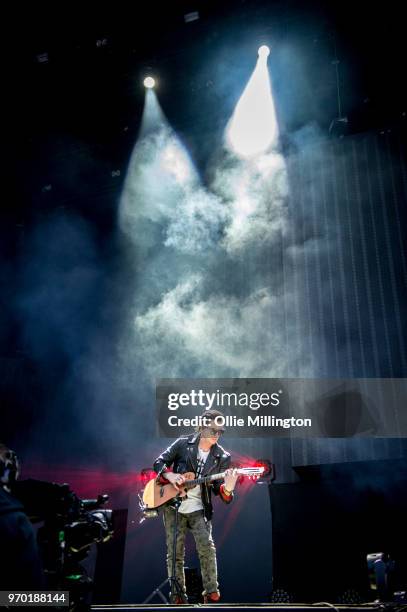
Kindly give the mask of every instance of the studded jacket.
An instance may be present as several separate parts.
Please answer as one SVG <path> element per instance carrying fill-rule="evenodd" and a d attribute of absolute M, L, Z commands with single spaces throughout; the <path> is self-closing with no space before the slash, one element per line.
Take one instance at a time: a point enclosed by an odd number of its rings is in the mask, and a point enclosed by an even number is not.
<path fill-rule="evenodd" d="M 173 473 L 181 473 L 192 472 L 196 473 L 198 448 L 200 434 L 191 434 L 193 435 L 180 437 L 163 452 L 155 461 L 153 466 L 155 471 L 164 474 L 172 468 Z M 223 472 L 230 467 L 231 459 L 231 455 L 218 444 L 214 444 L 211 448 L 206 462 L 204 466 L 202 476 Z M 233 492 L 230 496 L 224 493 L 224 484 L 223 480 L 217 480 L 201 486 L 201 492 L 205 518 L 211 520 L 213 513 L 213 509 L 211 501 L 211 494 L 219 495 L 225 503 L 230 503 L 233 499 Z"/>

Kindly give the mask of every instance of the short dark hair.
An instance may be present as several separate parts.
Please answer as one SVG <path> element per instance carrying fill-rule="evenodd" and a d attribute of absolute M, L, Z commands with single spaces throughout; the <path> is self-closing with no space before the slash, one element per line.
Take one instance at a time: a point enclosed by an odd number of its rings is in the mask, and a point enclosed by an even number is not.
<path fill-rule="evenodd" d="M 8 454 L 10 451 L 9 447 L 4 444 L 5 443 L 0 442 L 0 456 L 4 455 L 5 456 L 7 452 Z"/>
<path fill-rule="evenodd" d="M 210 419 L 208 420 L 213 420 L 218 416 L 224 417 L 223 413 L 218 410 L 214 409 L 208 409 L 210 410 L 205 410 L 201 415 L 201 417 L 204 417 Z"/>
<path fill-rule="evenodd" d="M 3 443 L 0 443 L 0 478 L 3 479 L 6 474 L 7 476 L 6 481 L 2 480 L 2 483 L 0 486 L 8 485 L 13 482 L 18 478 L 20 471 L 20 466 L 18 458 L 15 452 Z"/>
<path fill-rule="evenodd" d="M 225 416 L 219 411 L 215 409 L 208 409 L 210 410 L 206 410 L 200 415 L 202 419 L 206 419 L 202 422 L 207 423 L 207 419 L 209 422 L 214 420 L 214 419 L 219 416 L 221 417 Z M 199 432 L 205 429 L 205 425 L 200 425 L 202 426 L 197 427 L 195 430 Z"/>

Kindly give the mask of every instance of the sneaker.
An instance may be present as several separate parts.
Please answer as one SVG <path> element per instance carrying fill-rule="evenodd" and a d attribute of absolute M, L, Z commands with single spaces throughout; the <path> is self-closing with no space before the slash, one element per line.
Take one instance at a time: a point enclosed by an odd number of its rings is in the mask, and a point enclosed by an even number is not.
<path fill-rule="evenodd" d="M 213 593 L 204 594 L 204 603 L 219 603 L 220 599 L 220 593 L 218 592 L 211 592 Z"/>

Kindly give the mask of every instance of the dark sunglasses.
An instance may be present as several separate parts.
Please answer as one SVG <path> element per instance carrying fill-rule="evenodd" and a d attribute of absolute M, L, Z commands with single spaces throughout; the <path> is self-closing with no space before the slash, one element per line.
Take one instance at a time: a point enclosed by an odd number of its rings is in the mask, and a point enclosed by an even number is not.
<path fill-rule="evenodd" d="M 221 428 L 220 429 L 210 428 L 206 428 L 206 430 L 210 436 L 214 436 L 218 435 L 221 436 L 224 432 L 225 430 Z"/>

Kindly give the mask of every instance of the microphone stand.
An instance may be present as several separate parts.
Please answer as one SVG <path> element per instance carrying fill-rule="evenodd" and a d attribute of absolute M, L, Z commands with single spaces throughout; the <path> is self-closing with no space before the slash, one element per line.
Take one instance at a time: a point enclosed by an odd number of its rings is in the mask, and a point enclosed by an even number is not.
<path fill-rule="evenodd" d="M 187 603 L 187 599 L 177 578 L 176 577 L 176 551 L 178 531 L 178 516 L 179 510 L 182 500 L 178 495 L 173 501 L 175 514 L 175 518 L 173 532 L 173 545 L 172 556 L 171 575 L 165 580 L 155 589 L 151 593 L 142 603 L 145 604 L 149 603 L 157 594 L 165 604 L 170 603 L 161 590 L 168 582 L 170 586 L 171 597 L 179 596 L 183 603 Z"/>

